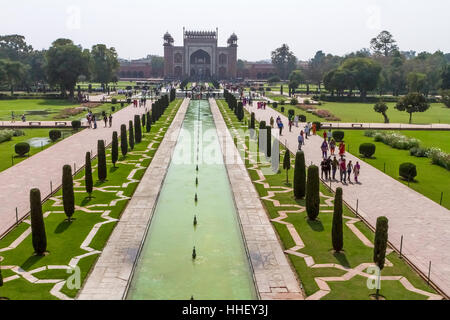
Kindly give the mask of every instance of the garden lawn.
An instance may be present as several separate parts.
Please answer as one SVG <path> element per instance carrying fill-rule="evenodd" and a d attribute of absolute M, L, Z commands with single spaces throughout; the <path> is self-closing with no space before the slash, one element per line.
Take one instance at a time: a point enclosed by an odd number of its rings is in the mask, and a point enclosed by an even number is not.
<path fill-rule="evenodd" d="M 110 221 L 106 218 L 119 219 L 129 200 L 134 193 L 138 185 L 137 181 L 141 180 L 179 108 L 182 100 L 174 100 L 159 121 L 152 125 L 151 133 L 143 133 L 143 139 L 125 159 L 121 155 L 115 169 L 111 163 L 111 149 L 107 150 L 108 177 L 106 182 L 99 182 L 97 178 L 97 159 L 92 161 L 93 171 L 94 190 L 92 199 L 88 199 L 84 185 L 84 169 L 75 178 L 75 201 L 77 209 L 73 216 L 75 220 L 69 223 L 66 219 L 61 200 L 61 190 L 43 204 L 43 213 L 51 213 L 44 219 L 46 231 L 49 255 L 42 257 L 34 256 L 30 234 L 14 249 L 1 252 L 0 254 L 4 259 L 1 266 L 18 266 L 26 271 L 34 270 L 33 276 L 40 280 L 51 279 L 67 280 L 71 275 L 65 269 L 73 258 L 82 256 L 77 265 L 80 269 L 81 277 L 81 283 L 83 283 L 98 257 L 98 251 L 87 255 L 88 251 L 80 248 L 91 231 L 95 231 L 95 226 L 100 227 L 91 241 L 87 241 L 84 245 L 99 251 L 103 249 L 115 226 L 118 221 Z M 35 300 L 48 299 L 56 299 L 50 292 L 54 284 L 38 284 L 29 282 L 22 278 L 6 282 L 0 290 L 0 295 L 16 300 L 31 299 Z M 25 222 L 20 224 L 0 241 L 0 248 L 6 248 L 29 228 L 29 224 Z M 74 299 L 79 289 L 69 289 L 66 283 L 60 292 Z M 2 270 L 10 276 L 15 274 L 10 270 Z M 58 267 L 52 269 L 45 268 L 50 265 Z M 138 169 L 134 174 L 130 175 L 134 169 Z M 148 150 L 149 145 L 153 142 L 152 148 Z"/>
<path fill-rule="evenodd" d="M 0 144 L 0 172 L 5 170 L 9 168 L 13 165 L 17 164 L 23 161 L 29 157 L 21 157 L 17 156 L 15 152 L 14 147 L 17 143 L 23 142 L 27 142 L 33 138 L 49 138 L 49 132 L 52 129 L 21 129 L 25 134 L 24 136 L 12 137 L 12 141 L 6 141 Z M 59 142 L 63 139 L 68 137 L 74 133 L 71 129 L 56 129 L 62 132 L 62 138 L 55 142 L 56 143 L 51 142 L 41 148 L 40 146 L 36 147 L 31 147 L 30 151 L 29 156 L 33 156 L 41 151 L 46 149 Z"/>
<path fill-rule="evenodd" d="M 52 121 L 61 120 L 68 121 L 84 119 L 88 110 L 86 109 L 75 115 L 66 114 L 65 109 L 71 109 L 80 107 L 80 104 L 74 103 L 67 100 L 59 99 L 16 99 L 14 100 L 0 100 L 0 120 L 7 121 L 11 121 L 11 113 L 14 111 L 16 121 L 19 122 L 21 121 L 20 117 L 25 113 L 27 121 Z M 96 108 L 91 108 L 92 112 L 98 116 L 104 111 L 108 114 L 112 112 L 111 107 L 114 106 L 110 103 L 99 104 Z M 117 111 L 121 105 L 116 103 L 115 107 Z"/>
<path fill-rule="evenodd" d="M 319 216 L 319 221 L 314 222 L 308 221 L 306 212 L 288 213 L 288 217 L 284 221 L 291 223 L 304 242 L 305 247 L 298 251 L 312 257 L 316 264 L 337 264 L 349 268 L 354 268 L 363 263 L 372 263 L 373 255 L 373 249 L 368 247 L 344 224 L 343 234 L 344 238 L 344 252 L 336 255 L 332 250 L 331 234 L 332 222 L 332 213 L 333 207 L 326 206 L 325 197 L 335 197 L 322 183 L 319 191 L 325 196 L 321 198 L 321 212 Z M 301 281 L 306 295 L 310 296 L 320 289 L 313 278 L 320 277 L 342 277 L 346 272 L 336 268 L 311 268 L 307 266 L 303 258 L 289 254 L 289 258 Z M 367 288 L 367 278 L 356 276 L 349 281 L 339 282 L 329 282 L 332 291 L 323 299 L 342 300 L 368 300 L 375 291 Z M 425 281 L 398 257 L 396 253 L 392 252 L 386 258 L 393 263 L 392 267 L 386 266 L 381 276 L 404 276 L 417 288 L 434 293 L 433 289 L 427 286 Z M 270 219 L 279 217 L 278 211 L 299 211 L 297 205 L 305 207 L 305 200 L 295 200 L 291 191 L 278 193 L 272 198 L 279 201 L 284 207 L 276 207 L 272 201 L 262 200 Z M 408 291 L 397 281 L 382 281 L 381 294 L 388 299 L 402 299 L 406 300 L 425 299 L 425 296 Z M 292 187 L 295 159 L 291 153 L 291 164 L 292 168 L 289 172 L 289 184 L 286 186 L 286 173 L 283 169 L 277 174 L 265 176 L 265 182 L 271 186 L 271 191 L 277 190 L 282 191 L 281 187 Z M 236 117 L 223 100 L 218 100 L 218 104 L 229 129 L 235 128 L 240 129 L 244 125 Z M 275 228 L 285 249 L 290 249 L 296 245 L 285 225 L 273 222 Z M 264 186 L 255 182 L 261 179 L 253 168 L 253 164 L 245 161 L 250 176 L 261 199 L 269 194 Z M 361 222 L 357 222 L 355 225 L 373 244 L 374 234 L 368 227 Z M 354 214 L 344 205 L 343 216 L 355 218 Z M 281 146 L 281 154 L 283 160 L 285 147 Z M 245 143 L 249 148 L 249 141 Z M 349 220 L 344 219 L 344 223 Z"/>
<path fill-rule="evenodd" d="M 395 149 L 381 142 L 375 142 L 373 138 L 365 137 L 363 131 L 353 131 L 349 130 L 345 132 L 345 140 L 350 153 L 361 158 L 359 155 L 359 148 L 360 144 L 369 142 L 376 144 L 376 152 L 373 159 L 362 159 L 382 172 L 386 163 L 386 173 L 390 176 L 403 184 L 408 185 L 408 183 L 399 178 L 399 165 L 405 162 L 410 162 L 416 165 L 418 174 L 415 182 L 410 183 L 411 188 L 438 203 L 440 202 L 441 192 L 445 192 L 442 205 L 450 210 L 450 172 L 444 168 L 432 164 L 430 159 L 414 157 L 406 150 Z M 449 152 L 449 144 L 450 132 L 428 132 L 402 131 L 401 133 L 419 138 L 424 146 L 430 147 L 438 145 Z M 360 173 L 364 176 L 364 171 Z"/>

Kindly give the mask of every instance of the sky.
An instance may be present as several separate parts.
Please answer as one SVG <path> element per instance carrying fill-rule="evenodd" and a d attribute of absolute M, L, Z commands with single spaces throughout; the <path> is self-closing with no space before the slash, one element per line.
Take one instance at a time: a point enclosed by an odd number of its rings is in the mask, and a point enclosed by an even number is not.
<path fill-rule="evenodd" d="M 167 30 L 175 38 L 175 45 L 182 45 L 182 31 L 184 26 L 189 30 L 214 30 L 219 27 L 219 45 L 226 45 L 226 40 L 234 31 L 238 36 L 238 58 L 252 61 L 269 59 L 272 50 L 286 43 L 300 60 L 310 60 L 318 50 L 339 55 L 370 47 L 370 40 L 383 30 L 388 30 L 393 34 L 401 50 L 450 52 L 450 1 L 446 0 L 279 0 L 188 0 L 76 0 L 19 0 L 11 1 L 1 0 L 0 11 L 0 34 L 20 34 L 26 36 L 26 41 L 36 49 L 48 48 L 56 38 L 68 38 L 88 49 L 99 42 L 115 48 L 121 58 L 136 59 L 152 54 L 163 55 L 163 35 Z"/>

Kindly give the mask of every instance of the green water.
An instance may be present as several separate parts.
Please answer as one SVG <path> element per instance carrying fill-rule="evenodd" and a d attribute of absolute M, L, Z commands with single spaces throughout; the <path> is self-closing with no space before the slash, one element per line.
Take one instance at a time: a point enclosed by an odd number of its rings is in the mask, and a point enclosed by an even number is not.
<path fill-rule="evenodd" d="M 193 296 L 195 300 L 250 300 L 257 299 L 252 276 L 239 225 L 225 166 L 221 161 L 204 161 L 206 154 L 216 154 L 215 159 L 223 160 L 213 118 L 207 101 L 191 101 L 175 151 L 174 157 L 167 173 L 147 236 L 130 287 L 127 298 L 137 300 L 188 300 Z M 199 149 L 199 172 L 196 172 L 198 136 L 204 137 Z M 195 245 L 197 258 L 193 261 L 192 254 Z M 197 228 L 193 224 L 195 214 L 198 220 Z M 198 196 L 197 206 L 194 200 L 196 192 Z M 197 188 L 195 181 L 198 174 L 199 184 Z"/>

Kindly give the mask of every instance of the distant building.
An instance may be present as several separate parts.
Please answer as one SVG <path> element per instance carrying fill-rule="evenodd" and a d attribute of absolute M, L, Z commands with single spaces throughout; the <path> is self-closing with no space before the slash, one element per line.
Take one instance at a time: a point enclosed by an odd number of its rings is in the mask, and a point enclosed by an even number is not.
<path fill-rule="evenodd" d="M 276 68 L 270 63 L 263 63 L 245 62 L 244 68 L 237 71 L 237 77 L 241 79 L 257 80 L 262 79 L 260 80 L 265 80 L 277 74 Z"/>
<path fill-rule="evenodd" d="M 147 56 L 146 58 L 134 60 L 129 60 L 119 59 L 120 67 L 118 73 L 118 77 L 121 79 L 142 79 L 159 78 L 163 78 L 162 70 L 153 70 L 152 65 L 152 56 Z"/>
<path fill-rule="evenodd" d="M 228 47 L 218 47 L 218 30 L 214 31 L 189 31 L 183 30 L 184 41 L 183 46 L 174 46 L 174 38 L 167 32 L 164 36 L 164 77 L 168 79 L 184 79 L 188 78 L 195 79 L 206 79 L 210 78 L 219 79 L 235 79 L 237 75 L 237 37 L 234 33 L 228 38 Z"/>

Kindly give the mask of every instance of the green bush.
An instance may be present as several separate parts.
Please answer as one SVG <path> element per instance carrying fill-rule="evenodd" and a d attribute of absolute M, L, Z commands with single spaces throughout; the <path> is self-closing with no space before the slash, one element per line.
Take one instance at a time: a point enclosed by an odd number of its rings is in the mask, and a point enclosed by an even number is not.
<path fill-rule="evenodd" d="M 55 142 L 59 139 L 60 139 L 62 135 L 61 131 L 57 130 L 50 130 L 49 133 L 49 137 L 53 143 L 54 142 Z"/>
<path fill-rule="evenodd" d="M 311 103 L 312 102 L 308 99 L 305 99 L 304 102 L 305 105 L 310 105 Z"/>
<path fill-rule="evenodd" d="M 103 182 L 106 181 L 107 175 L 107 170 L 106 155 L 105 144 L 103 140 L 98 140 L 98 151 L 97 155 L 98 159 L 98 177 L 99 181 Z"/>
<path fill-rule="evenodd" d="M 411 149 L 410 150 L 410 155 L 412 156 L 424 158 L 422 157 L 428 157 L 429 151 L 429 149 L 420 147 L 415 147 Z"/>
<path fill-rule="evenodd" d="M 305 115 L 299 115 L 299 121 L 303 123 L 306 123 L 307 119 Z"/>
<path fill-rule="evenodd" d="M 399 170 L 399 175 L 406 180 L 410 181 L 414 181 L 414 179 L 417 175 L 417 169 L 415 165 L 411 163 L 404 163 L 400 165 Z"/>
<path fill-rule="evenodd" d="M 285 100 L 281 100 L 280 103 L 281 105 L 285 105 L 286 101 Z"/>
<path fill-rule="evenodd" d="M 116 109 L 115 106 L 112 106 L 111 109 L 112 112 L 114 113 Z"/>
<path fill-rule="evenodd" d="M 294 175 L 294 180 L 293 184 L 294 190 L 293 189 L 295 199 L 302 199 L 305 197 L 306 193 L 306 175 L 305 156 L 303 151 L 298 151 L 296 154 L 295 162 Z"/>
<path fill-rule="evenodd" d="M 112 104 L 117 104 L 117 98 L 112 98 L 111 101 Z"/>
<path fill-rule="evenodd" d="M 149 133 L 150 133 L 151 129 L 151 119 L 150 114 L 151 113 L 147 112 L 146 119 L 146 132 Z"/>
<path fill-rule="evenodd" d="M 32 244 L 34 249 L 37 256 L 42 256 L 45 254 L 47 247 L 47 243 L 45 227 L 44 219 L 42 209 L 41 194 L 39 189 L 32 189 L 30 192 L 30 216 L 31 220 L 32 240 Z"/>
<path fill-rule="evenodd" d="M 296 105 L 299 103 L 297 98 L 292 98 L 290 102 L 290 104 L 295 106 Z"/>
<path fill-rule="evenodd" d="M 277 102 L 273 102 L 272 106 L 273 106 L 274 109 L 277 109 L 278 107 L 278 103 Z"/>
<path fill-rule="evenodd" d="M 344 139 L 345 133 L 342 131 L 333 131 L 332 134 L 333 139 L 337 142 L 342 142 Z"/>
<path fill-rule="evenodd" d="M 311 165 L 308 169 L 307 181 L 306 202 L 306 207 L 307 213 L 309 220 L 314 221 L 316 220 L 319 214 L 320 208 L 320 192 L 319 173 L 319 169 L 316 165 Z"/>
<path fill-rule="evenodd" d="M 385 217 L 379 217 L 376 223 L 376 227 L 374 243 L 374 256 L 373 260 L 380 270 L 384 269 L 386 252 L 388 240 L 388 219 Z"/>
<path fill-rule="evenodd" d="M 281 107 L 281 113 L 284 113 L 285 111 L 285 107 Z"/>
<path fill-rule="evenodd" d="M 76 130 L 77 130 L 81 128 L 81 121 L 77 120 L 73 120 L 71 123 L 73 129 Z"/>
<path fill-rule="evenodd" d="M 250 127 L 250 129 L 255 129 L 255 114 L 253 111 L 251 114 Z"/>
<path fill-rule="evenodd" d="M 374 144 L 370 143 L 364 143 L 360 145 L 359 149 L 359 153 L 365 157 L 366 158 L 370 158 L 374 155 L 376 150 L 376 146 Z"/>
<path fill-rule="evenodd" d="M 62 191 L 63 205 L 64 211 L 67 217 L 69 222 L 70 222 L 73 215 L 75 211 L 75 198 L 74 193 L 73 182 L 72 169 L 70 165 L 66 165 L 63 167 L 62 184 Z"/>
<path fill-rule="evenodd" d="M 0 143 L 4 142 L 9 141 L 12 139 L 13 135 L 13 130 L 5 129 L 7 130 L 0 130 Z"/>
<path fill-rule="evenodd" d="M 22 157 L 29 153 L 30 149 L 30 145 L 28 143 L 24 142 L 21 142 L 15 145 L 15 153 L 20 156 Z"/>

